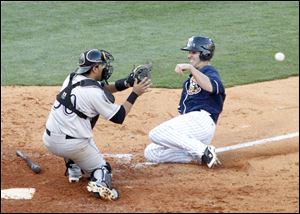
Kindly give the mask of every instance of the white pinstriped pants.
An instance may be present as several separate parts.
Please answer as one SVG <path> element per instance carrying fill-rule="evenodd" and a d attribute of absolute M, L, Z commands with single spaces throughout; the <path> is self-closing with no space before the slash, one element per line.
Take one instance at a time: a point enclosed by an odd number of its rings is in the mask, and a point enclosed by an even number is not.
<path fill-rule="evenodd" d="M 159 125 L 153 129 L 149 133 L 149 137 L 152 143 L 147 146 L 144 152 L 145 158 L 149 161 L 159 163 L 173 162 L 178 163 L 186 163 L 194 161 L 201 163 L 201 158 L 205 150 L 212 140 L 214 135 L 216 126 L 209 113 L 203 110 L 199 111 L 194 111 L 186 114 L 180 115 Z"/>

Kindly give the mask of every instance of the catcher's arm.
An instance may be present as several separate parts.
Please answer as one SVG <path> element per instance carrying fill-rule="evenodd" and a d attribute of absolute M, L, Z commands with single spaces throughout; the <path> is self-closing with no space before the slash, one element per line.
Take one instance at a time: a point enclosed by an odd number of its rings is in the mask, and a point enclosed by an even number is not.
<path fill-rule="evenodd" d="M 133 86 L 134 84 L 135 79 L 137 79 L 137 83 L 140 83 L 146 76 L 149 80 L 151 78 L 152 64 L 143 64 L 134 68 L 132 71 L 126 78 L 122 79 L 116 81 L 114 85 L 114 90 L 112 87 L 113 92 L 120 91 L 122 91 L 128 88 Z"/>
<path fill-rule="evenodd" d="M 108 84 L 110 85 L 105 84 L 104 87 L 112 93 L 119 92 L 117 91 L 122 91 L 132 86 L 134 84 L 130 85 L 131 80 L 133 83 L 134 81 L 133 73 L 130 73 L 127 78 L 120 79 L 115 82 L 116 83 Z"/>
<path fill-rule="evenodd" d="M 110 120 L 115 123 L 122 124 L 126 116 L 130 111 L 134 103 L 138 97 L 139 96 L 148 91 L 150 86 L 151 86 L 151 80 L 147 78 L 145 78 L 138 84 L 136 79 L 131 93 L 125 102 L 121 106 L 119 110 Z"/>
<path fill-rule="evenodd" d="M 133 86 L 134 80 L 134 75 L 132 71 L 126 78 L 120 79 L 116 81 L 114 82 L 116 83 L 106 84 L 105 83 L 104 88 L 111 92 L 112 93 L 119 92 L 117 91 L 122 91 L 132 86 Z"/>
<path fill-rule="evenodd" d="M 132 91 L 128 98 L 127 99 L 123 104 L 124 109 L 125 107 L 126 115 L 128 114 L 136 99 L 144 93 L 149 91 L 149 88 L 152 84 L 150 79 L 146 78 L 144 78 L 140 83 L 136 83 L 139 81 L 137 79 L 135 80 Z"/>
<path fill-rule="evenodd" d="M 105 84 L 104 87 L 104 88 L 112 93 L 118 92 L 118 91 L 115 86 L 115 84 L 107 84 L 109 85 Z"/>

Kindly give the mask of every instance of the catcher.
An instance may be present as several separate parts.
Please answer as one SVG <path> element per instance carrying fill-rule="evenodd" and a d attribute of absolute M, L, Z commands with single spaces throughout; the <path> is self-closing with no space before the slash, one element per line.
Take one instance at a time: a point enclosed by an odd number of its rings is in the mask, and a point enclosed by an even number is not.
<path fill-rule="evenodd" d="M 211 65 L 210 61 L 214 54 L 215 46 L 213 41 L 207 37 L 199 36 L 194 36 L 188 39 L 186 47 L 180 49 L 187 52 L 188 63 L 177 64 L 174 71 L 179 74 L 188 73 L 188 77 L 184 84 L 178 108 L 180 115 L 157 126 L 149 132 L 149 137 L 151 142 L 145 149 L 144 154 L 147 160 L 158 163 L 170 162 L 179 163 L 197 162 L 206 164 L 210 168 L 220 164 L 215 151 L 215 147 L 210 145 L 214 135 L 219 116 L 222 111 L 226 95 L 224 87 L 219 73 L 215 67 Z"/>
<path fill-rule="evenodd" d="M 122 124 L 126 116 L 130 111 L 137 98 L 149 90 L 151 85 L 150 74 L 152 65 L 141 65 L 134 69 L 127 78 L 121 79 L 112 84 L 108 84 L 108 80 L 113 72 L 113 68 L 111 63 L 114 59 L 110 53 L 104 50 L 92 49 L 81 54 L 79 60 L 79 66 L 65 80 L 60 92 L 57 96 L 46 123 L 46 129 L 43 136 L 44 145 L 54 154 L 64 158 L 66 166 L 66 174 L 69 178 L 69 182 L 78 182 L 83 172 L 89 179 L 87 190 L 102 199 L 115 200 L 119 197 L 119 193 L 112 185 L 112 169 L 108 162 L 105 161 L 93 138 L 92 131 L 100 115 L 105 119 L 118 124 Z M 124 90 L 132 86 L 132 91 L 128 97 L 122 105 L 114 103 L 115 99 L 112 93 Z"/>

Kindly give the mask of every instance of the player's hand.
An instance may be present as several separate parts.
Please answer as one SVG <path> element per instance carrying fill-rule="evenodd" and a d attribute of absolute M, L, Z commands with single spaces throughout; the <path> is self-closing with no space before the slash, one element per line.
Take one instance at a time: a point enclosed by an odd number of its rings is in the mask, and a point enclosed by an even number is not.
<path fill-rule="evenodd" d="M 187 71 L 190 72 L 190 71 L 192 67 L 192 65 L 190 64 L 177 64 L 175 68 L 175 72 L 179 74 L 182 74 Z"/>
<path fill-rule="evenodd" d="M 132 87 L 134 84 L 135 79 L 134 76 L 134 72 L 131 72 L 126 78 L 125 83 L 127 87 Z"/>
<path fill-rule="evenodd" d="M 137 79 L 136 78 L 133 86 L 133 92 L 134 92 L 139 96 L 146 92 L 150 91 L 149 88 L 152 84 L 150 79 L 146 77 L 139 83 L 137 83 Z"/>

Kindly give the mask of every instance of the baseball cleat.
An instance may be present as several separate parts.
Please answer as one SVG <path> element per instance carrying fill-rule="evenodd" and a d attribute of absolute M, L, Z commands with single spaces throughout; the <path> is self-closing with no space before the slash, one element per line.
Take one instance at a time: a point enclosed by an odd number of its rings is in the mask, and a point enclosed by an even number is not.
<path fill-rule="evenodd" d="M 81 177 L 82 176 L 78 177 L 69 177 L 69 183 L 74 183 L 79 182 L 79 181 Z"/>
<path fill-rule="evenodd" d="M 94 193 L 94 195 L 98 198 L 106 200 L 117 200 L 119 198 L 119 194 L 117 190 L 113 188 L 111 189 L 108 188 L 100 184 L 97 185 L 97 183 L 93 181 L 91 181 L 88 183 L 87 190 L 90 192 Z"/>
<path fill-rule="evenodd" d="M 67 174 L 69 178 L 69 181 L 70 183 L 79 182 L 79 181 L 82 176 L 81 168 L 75 164 L 71 164 L 71 165 L 72 166 L 68 167 Z"/>
<path fill-rule="evenodd" d="M 217 157 L 217 155 L 215 151 L 215 147 L 213 146 L 208 146 L 204 152 L 203 156 L 202 157 L 202 162 L 206 163 L 209 168 L 213 168 L 214 166 L 221 165 L 221 163 Z"/>

